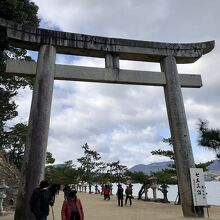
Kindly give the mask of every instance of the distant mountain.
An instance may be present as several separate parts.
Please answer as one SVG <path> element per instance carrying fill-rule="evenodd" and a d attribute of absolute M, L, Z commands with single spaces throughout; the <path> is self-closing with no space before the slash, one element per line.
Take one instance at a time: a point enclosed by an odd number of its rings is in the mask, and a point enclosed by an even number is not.
<path fill-rule="evenodd" d="M 220 160 L 214 160 L 213 163 L 211 163 L 208 167 L 208 171 L 211 172 L 220 171 Z"/>
<path fill-rule="evenodd" d="M 170 165 L 174 163 L 174 161 L 169 161 L 165 162 L 161 162 L 153 163 L 146 165 L 142 164 L 136 165 L 129 169 L 132 172 L 143 172 L 148 175 L 150 175 L 152 171 L 153 172 L 161 171 L 163 169 L 169 168 L 169 164 Z M 204 173 L 206 182 L 207 181 L 216 180 L 216 176 L 218 179 L 220 175 L 220 160 L 214 160 L 208 167 L 208 171 L 207 171 Z"/>
<path fill-rule="evenodd" d="M 159 162 L 153 163 L 146 165 L 142 164 L 136 165 L 129 169 L 132 172 L 143 172 L 148 175 L 152 173 L 150 172 L 157 172 L 162 170 L 163 169 L 169 168 L 169 165 L 171 165 L 175 162 L 173 161 L 168 161 L 164 162 Z"/>

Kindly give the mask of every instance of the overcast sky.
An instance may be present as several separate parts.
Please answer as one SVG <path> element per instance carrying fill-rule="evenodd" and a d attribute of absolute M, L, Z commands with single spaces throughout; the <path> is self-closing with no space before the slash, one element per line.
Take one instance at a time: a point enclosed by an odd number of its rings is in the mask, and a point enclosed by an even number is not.
<path fill-rule="evenodd" d="M 195 64 L 178 65 L 178 71 L 182 73 L 196 73 L 202 75 L 203 87 L 199 89 L 182 89 L 195 160 L 197 163 L 215 159 L 215 154 L 209 151 L 197 146 L 197 124 L 199 118 L 209 121 L 210 128 L 220 128 L 220 95 L 220 30 L 219 26 L 220 14 L 220 0 L 209 1 L 203 0 L 180 1 L 172 0 L 59 0 L 33 0 L 39 7 L 40 27 L 55 30 L 108 37 L 176 43 L 188 43 L 215 40 L 215 49 L 210 53 L 202 57 Z M 163 87 L 118 85 L 78 82 L 55 81 L 51 114 L 50 131 L 48 143 L 48 149 L 56 159 L 57 164 L 71 159 L 75 164 L 77 159 L 83 155 L 81 147 L 86 143 L 100 154 L 103 161 L 108 162 L 120 160 L 121 163 L 130 167 L 137 164 L 146 164 L 168 160 L 166 157 L 153 156 L 150 152 L 157 149 L 169 149 L 169 147 L 161 141 L 163 137 L 170 137 Z M 99 59 L 57 55 L 56 63 L 104 67 L 104 59 Z M 16 101 L 18 105 L 19 116 L 18 120 L 23 122 L 28 121 L 32 93 L 28 90 L 21 91 Z M 161 71 L 159 64 L 149 63 L 120 61 L 120 69 L 131 69 Z M 30 53 L 34 58 L 37 53 Z"/>

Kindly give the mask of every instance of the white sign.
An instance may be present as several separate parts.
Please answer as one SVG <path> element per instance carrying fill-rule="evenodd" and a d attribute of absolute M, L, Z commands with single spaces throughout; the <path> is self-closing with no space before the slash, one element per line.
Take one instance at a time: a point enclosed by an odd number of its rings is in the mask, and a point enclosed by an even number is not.
<path fill-rule="evenodd" d="M 203 169 L 199 168 L 190 168 L 191 183 L 192 189 L 193 198 L 194 206 L 207 206 L 207 202 L 206 189 L 205 185 Z"/>

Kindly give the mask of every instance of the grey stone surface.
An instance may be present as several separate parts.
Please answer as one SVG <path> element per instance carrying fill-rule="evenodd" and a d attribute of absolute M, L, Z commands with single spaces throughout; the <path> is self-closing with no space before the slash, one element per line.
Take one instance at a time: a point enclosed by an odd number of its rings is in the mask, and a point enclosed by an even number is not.
<path fill-rule="evenodd" d="M 5 213 L 4 209 L 3 208 L 3 200 L 7 197 L 6 194 L 6 189 L 9 188 L 5 183 L 5 181 L 6 180 L 2 179 L 0 181 L 0 216 L 4 215 Z"/>
<path fill-rule="evenodd" d="M 176 62 L 175 58 L 171 56 L 168 56 L 161 61 L 161 69 L 165 74 L 167 83 L 164 87 L 165 98 L 166 102 L 168 116 L 170 128 L 175 157 L 178 182 L 183 211 L 184 216 L 189 217 L 197 217 L 198 213 L 194 210 L 191 186 L 189 169 L 195 167 L 195 166 L 191 144 L 188 128 L 184 105 L 183 100 L 178 74 Z"/>
<path fill-rule="evenodd" d="M 55 74 L 54 78 L 58 80 L 83 81 L 90 82 L 113 83 L 123 84 L 144 85 L 162 86 L 166 85 L 165 73 L 161 72 L 140 71 L 136 70 L 127 70 L 112 68 L 103 68 L 87 67 L 68 65 L 56 65 L 55 70 Z M 9 60 L 8 59 L 6 67 L 6 71 L 8 74 L 19 75 L 35 75 L 37 66 L 36 62 L 35 62 Z M 197 74 L 178 74 L 179 79 L 180 81 L 181 87 L 196 88 L 201 88 L 202 84 L 201 76 Z"/>
<path fill-rule="evenodd" d="M 55 63 L 56 49 L 52 46 L 46 45 L 42 45 L 39 52 L 36 76 L 34 86 L 30 115 L 29 119 L 28 132 L 25 151 L 24 165 L 23 170 L 23 176 L 20 191 L 18 195 L 17 206 L 16 208 L 15 219 L 25 220 L 28 219 L 34 219 L 30 211 L 29 203 L 31 194 L 32 194 L 33 190 L 40 182 L 44 177 L 44 173 L 46 158 L 46 153 L 48 137 L 49 129 L 50 115 L 52 99 L 53 87 L 54 81 Z"/>
<path fill-rule="evenodd" d="M 88 35 L 55 31 L 33 27 L 34 26 L 26 26 L 19 24 L 0 18 L 0 26 L 7 27 L 7 35 L 10 42 L 14 46 L 31 50 L 38 50 L 42 44 L 46 44 L 55 46 L 58 53 L 97 57 L 101 57 L 105 58 L 107 54 L 116 54 L 121 60 L 132 60 L 154 62 L 160 62 L 161 59 L 166 56 L 175 56 L 177 63 L 193 63 L 203 55 L 211 51 L 214 47 L 214 41 L 195 43 L 187 43 L 183 44 L 175 43 L 165 43 L 159 42 L 141 41 L 125 39 L 111 38 Z"/>

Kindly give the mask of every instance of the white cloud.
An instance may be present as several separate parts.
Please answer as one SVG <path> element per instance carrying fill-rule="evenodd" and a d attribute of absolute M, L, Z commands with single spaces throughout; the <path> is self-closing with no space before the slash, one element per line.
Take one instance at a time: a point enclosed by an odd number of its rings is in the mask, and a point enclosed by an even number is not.
<path fill-rule="evenodd" d="M 54 28 L 64 31 L 86 34 L 151 41 L 180 42 L 193 42 L 216 39 L 216 47 L 212 53 L 206 55 L 192 65 L 177 65 L 180 73 L 197 73 L 202 75 L 203 87 L 199 89 L 183 89 L 183 94 L 187 116 L 193 144 L 194 154 L 196 162 L 213 159 L 213 153 L 208 152 L 204 153 L 196 146 L 196 124 L 199 117 L 210 121 L 210 126 L 220 128 L 219 114 L 220 110 L 219 88 L 220 77 L 219 73 L 220 65 L 219 59 L 220 47 L 219 12 L 220 2 L 215 0 L 210 1 L 193 0 L 189 2 L 185 1 L 163 0 L 152 1 L 148 0 L 135 1 L 131 0 L 113 1 L 97 0 L 83 0 L 79 1 L 67 0 L 63 1 L 59 0 L 33 0 L 39 7 L 39 15 L 41 19 L 41 27 L 48 28 Z M 155 148 L 164 148 L 165 144 L 160 142 L 163 136 L 169 135 L 169 128 L 166 110 L 163 88 L 155 87 L 119 85 L 93 83 L 56 81 L 54 89 L 48 150 L 54 154 L 57 164 L 66 160 L 79 158 L 82 154 L 81 146 L 86 143 L 101 154 L 103 161 L 114 161 L 119 160 L 129 167 L 136 164 L 167 160 L 167 158 L 154 156 L 149 153 Z M 104 59 L 93 59 L 86 57 L 78 57 L 58 55 L 56 63 L 75 65 L 104 67 Z M 160 71 L 159 64 L 136 62 L 120 61 L 120 68 L 125 69 L 134 69 Z M 19 116 L 26 120 L 29 113 L 31 92 L 22 92 L 17 100 L 19 107 Z"/>

